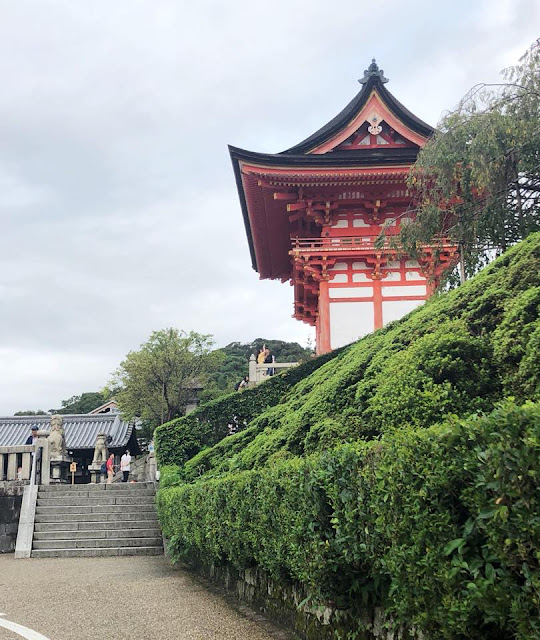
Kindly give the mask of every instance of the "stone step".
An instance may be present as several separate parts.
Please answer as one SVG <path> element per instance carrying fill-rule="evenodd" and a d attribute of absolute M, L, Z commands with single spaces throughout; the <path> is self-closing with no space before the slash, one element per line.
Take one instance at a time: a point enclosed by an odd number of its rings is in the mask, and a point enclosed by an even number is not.
<path fill-rule="evenodd" d="M 155 509 L 144 511 L 136 511 L 132 509 L 119 511 L 103 510 L 76 512 L 59 512 L 45 506 L 43 513 L 36 513 L 35 520 L 36 524 L 67 522 L 79 523 L 84 522 L 108 522 L 115 521 L 117 522 L 139 520 L 157 520 Z"/>
<path fill-rule="evenodd" d="M 113 556 L 121 556 L 140 555 L 148 556 L 163 555 L 163 547 L 154 546 L 146 547 L 127 547 L 123 546 L 114 548 L 81 548 L 75 549 L 71 548 L 57 549 L 34 549 L 31 553 L 31 557 L 46 558 L 75 557 L 90 557 Z M 111 580 L 115 580 L 115 576 L 111 576 Z"/>
<path fill-rule="evenodd" d="M 147 483 L 143 482 L 137 483 L 127 483 L 120 482 L 109 484 L 105 483 L 95 484 L 78 484 L 72 485 L 68 484 L 40 485 L 39 492 L 45 492 L 50 493 L 68 491 L 72 492 L 85 491 L 115 491 L 119 490 L 136 492 L 140 490 L 149 489 L 155 489 L 154 483 Z"/>
<path fill-rule="evenodd" d="M 105 495 L 102 497 L 84 497 L 74 496 L 76 497 L 44 498 L 38 495 L 37 506 L 87 506 L 110 505 L 154 505 L 154 497 L 145 495 L 139 496 L 132 496 L 110 497 Z"/>
<path fill-rule="evenodd" d="M 141 519 L 125 520 L 93 521 L 72 521 L 74 520 L 55 522 L 39 522 L 35 523 L 35 532 L 51 532 L 62 531 L 66 532 L 85 531 L 91 530 L 94 531 L 105 529 L 117 529 L 121 528 L 125 530 L 154 527 L 159 529 L 159 524 L 156 517 L 145 520 Z"/>
<path fill-rule="evenodd" d="M 144 488 L 135 492 L 118 490 L 119 491 L 93 491 L 89 490 L 85 491 L 67 491 L 45 492 L 39 491 L 38 495 L 40 499 L 60 499 L 65 498 L 90 499 L 121 497 L 143 497 L 155 495 L 155 491 L 150 488 Z"/>
<path fill-rule="evenodd" d="M 161 537 L 153 536 L 155 537 L 125 538 L 97 538 L 75 539 L 38 540 L 34 540 L 32 548 L 36 550 L 45 549 L 49 550 L 54 549 L 106 548 L 127 547 L 162 547 L 163 543 Z"/>
<path fill-rule="evenodd" d="M 159 527 L 146 528 L 138 527 L 140 528 L 118 529 L 114 528 L 100 529 L 76 530 L 38 531 L 34 531 L 34 542 L 40 540 L 72 540 L 93 539 L 116 538 L 160 538 L 161 534 Z"/>
<path fill-rule="evenodd" d="M 80 505 L 44 506 L 38 505 L 36 508 L 36 515 L 70 514 L 68 515 L 78 514 L 101 513 L 132 513 L 155 512 L 155 506 L 153 502 L 148 504 L 124 505 L 102 505 L 98 504 L 94 505 Z"/>

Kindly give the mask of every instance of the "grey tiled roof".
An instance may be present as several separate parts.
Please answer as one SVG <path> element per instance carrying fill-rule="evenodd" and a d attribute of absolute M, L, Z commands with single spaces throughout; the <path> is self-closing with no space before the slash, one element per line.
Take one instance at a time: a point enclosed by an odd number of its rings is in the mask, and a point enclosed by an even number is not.
<path fill-rule="evenodd" d="M 86 415 L 79 415 L 63 415 L 63 424 L 67 449 L 93 449 L 98 433 L 105 433 L 111 436 L 112 440 L 108 446 L 112 448 L 126 446 L 133 430 L 133 425 L 121 419 L 119 414 L 108 414 Z M 0 446 L 23 445 L 29 436 L 32 425 L 37 425 L 39 429 L 50 429 L 50 416 L 17 416 L 15 417 L 0 417 Z"/>

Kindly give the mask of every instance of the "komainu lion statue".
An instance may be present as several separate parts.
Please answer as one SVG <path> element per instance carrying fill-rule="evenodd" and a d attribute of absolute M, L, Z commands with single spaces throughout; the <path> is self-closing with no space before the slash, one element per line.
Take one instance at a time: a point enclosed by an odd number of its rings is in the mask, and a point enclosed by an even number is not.
<path fill-rule="evenodd" d="M 53 415 L 51 419 L 51 427 L 50 434 L 48 438 L 50 457 L 51 460 L 63 460 L 66 454 L 65 436 L 63 426 L 63 418 L 59 415 Z"/>
<path fill-rule="evenodd" d="M 96 438 L 94 454 L 92 465 L 99 464 L 99 463 L 106 462 L 107 458 L 106 433 L 99 433 Z"/>

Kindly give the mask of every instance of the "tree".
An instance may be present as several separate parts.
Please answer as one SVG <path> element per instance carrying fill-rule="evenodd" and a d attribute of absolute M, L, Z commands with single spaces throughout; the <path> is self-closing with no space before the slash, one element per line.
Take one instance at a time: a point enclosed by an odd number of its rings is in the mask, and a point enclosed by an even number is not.
<path fill-rule="evenodd" d="M 223 356 L 222 366 L 209 376 L 208 383 L 200 395 L 201 402 L 206 402 L 226 393 L 230 393 L 233 389 L 235 384 L 248 374 L 249 359 L 252 354 L 256 355 L 262 346 L 266 344 L 278 362 L 302 362 L 312 357 L 314 350 L 309 343 L 306 349 L 295 342 L 258 338 L 250 343 L 233 342 L 218 350 Z"/>
<path fill-rule="evenodd" d="M 50 412 L 56 414 L 84 414 L 88 413 L 106 402 L 110 399 L 111 394 L 106 391 L 101 392 L 86 392 L 79 395 L 75 395 L 68 399 L 61 402 L 61 409 L 51 409 Z"/>
<path fill-rule="evenodd" d="M 118 405 L 124 417 L 128 419 L 140 418 L 148 427 L 152 428 L 184 414 L 186 405 L 192 400 L 195 388 L 205 383 L 209 373 L 217 369 L 223 357 L 209 350 L 213 343 L 213 336 L 200 334 L 192 331 L 188 333 L 171 328 L 162 330 L 153 332 L 147 342 L 142 345 L 140 350 L 130 352 L 113 375 L 110 385 L 118 389 L 115 394 Z"/>
<path fill-rule="evenodd" d="M 40 410 L 35 411 L 31 410 L 27 410 L 29 411 L 19 411 L 14 413 L 14 416 L 41 416 L 48 415 L 46 411 Z"/>
<path fill-rule="evenodd" d="M 415 256 L 419 243 L 432 243 L 443 236 L 452 238 L 459 248 L 462 260 L 462 281 L 466 272 L 471 275 L 492 258 L 540 227 L 540 39 L 526 52 L 517 65 L 503 72 L 506 82 L 499 85 L 476 85 L 462 100 L 457 108 L 443 118 L 435 135 L 420 152 L 409 178 L 409 188 L 417 203 L 415 220 L 403 226 L 400 240 L 406 252 Z"/>

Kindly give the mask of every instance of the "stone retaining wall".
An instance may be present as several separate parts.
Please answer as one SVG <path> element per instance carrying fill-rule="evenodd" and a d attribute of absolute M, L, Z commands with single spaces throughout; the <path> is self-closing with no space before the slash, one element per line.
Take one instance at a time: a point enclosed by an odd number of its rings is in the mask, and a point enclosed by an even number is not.
<path fill-rule="evenodd" d="M 383 610 L 378 608 L 366 613 L 362 619 L 352 617 L 349 611 L 337 608 L 333 603 L 315 605 L 301 586 L 282 580 L 274 580 L 266 572 L 257 567 L 240 571 L 228 563 L 208 564 L 198 558 L 190 557 L 187 568 L 210 580 L 242 602 L 261 612 L 281 625 L 293 631 L 305 640 L 334 640 L 338 638 L 354 638 L 358 640 L 421 640 L 421 634 L 415 635 L 414 632 L 401 631 L 396 634 L 385 629 L 385 616 Z"/>
<path fill-rule="evenodd" d="M 0 482 L 0 553 L 12 553 L 15 549 L 19 519 L 24 488 L 27 482 Z"/>

